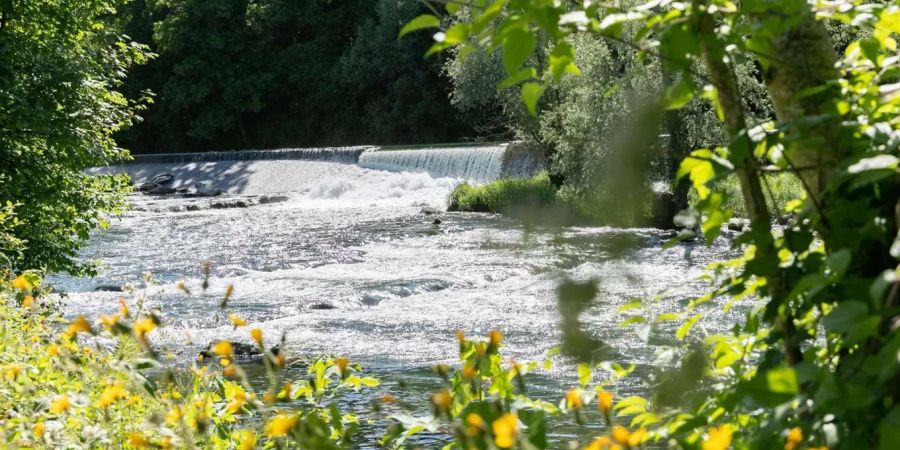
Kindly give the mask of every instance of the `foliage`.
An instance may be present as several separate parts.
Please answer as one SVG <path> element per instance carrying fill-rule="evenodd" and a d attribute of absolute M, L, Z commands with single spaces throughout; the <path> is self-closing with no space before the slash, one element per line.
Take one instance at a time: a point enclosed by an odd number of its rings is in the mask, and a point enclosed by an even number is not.
<path fill-rule="evenodd" d="M 450 107 L 439 60 L 421 60 L 419 49 L 427 37 L 398 41 L 396 37 L 402 24 L 423 10 L 423 5 L 411 0 L 348 1 L 220 0 L 137 0 L 123 9 L 117 22 L 128 34 L 149 44 L 159 57 L 131 75 L 126 86 L 129 92 L 139 93 L 149 89 L 156 94 L 155 102 L 146 113 L 146 121 L 118 136 L 123 143 L 141 153 L 323 145 L 378 144 L 399 144 L 454 141 L 469 132 Z"/>
<path fill-rule="evenodd" d="M 0 441 L 5 448 L 35 447 L 44 448 L 312 448 L 321 449 L 349 447 L 359 424 L 355 416 L 341 413 L 335 405 L 342 393 L 379 385 L 376 379 L 360 375 L 361 367 L 342 358 L 321 357 L 307 361 L 291 359 L 284 351 L 265 350 L 268 343 L 260 328 L 249 328 L 248 336 L 263 354 L 267 386 L 254 386 L 243 367 L 236 362 L 232 343 L 221 341 L 212 346 L 211 359 L 186 368 L 164 363 L 152 339 L 168 321 L 160 312 L 144 307 L 145 293 L 138 293 L 133 301 L 120 300 L 120 313 L 100 317 L 99 324 L 80 316 L 67 323 L 58 318 L 38 275 L 27 273 L 10 280 L 4 276 L 0 282 L 0 371 L 4 381 L 0 391 Z M 230 317 L 235 327 L 246 327 L 247 323 L 233 313 Z M 223 296 L 223 305 L 234 291 L 229 287 Z"/>
<path fill-rule="evenodd" d="M 631 5 L 510 0 L 469 2 L 476 12 L 436 34 L 430 53 L 457 47 L 461 53 L 502 50 L 509 83 L 519 83 L 523 103 L 534 114 L 539 97 L 565 73 L 580 73 L 570 38 L 586 33 L 636 48 L 638 57 L 663 59 L 679 78 L 662 92 L 663 106 L 677 111 L 696 97 L 711 102 L 728 135 L 726 145 L 693 151 L 681 164 L 678 177 L 690 178 L 700 202 L 679 217 L 685 225 L 697 224 L 710 242 L 733 212 L 728 206 L 728 192 L 715 182 L 737 175 L 751 225 L 735 242 L 743 256 L 711 267 L 709 292 L 675 313 L 658 311 L 653 300 L 631 302 L 629 308 L 639 311 L 625 321 L 645 340 L 674 320 L 676 342 L 660 354 L 652 376 L 645 378 L 655 395 L 641 400 L 631 424 L 646 427 L 648 440 L 689 449 L 764 448 L 897 448 L 900 411 L 897 314 L 898 232 L 898 114 L 900 107 L 897 37 L 900 32 L 900 8 L 893 2 L 841 2 L 700 0 L 687 3 L 660 1 Z M 802 182 L 806 198 L 785 205 L 797 217 L 783 229 L 773 227 L 763 188 L 763 172 L 793 172 Z M 777 117 L 762 124 L 751 122 L 745 87 L 737 82 L 740 63 L 745 57 L 758 66 Z M 738 304 L 746 317 L 730 334 L 706 335 L 694 328 L 700 318 L 722 308 L 727 312 Z M 822 19 L 864 29 L 855 34 L 838 59 Z M 529 61 L 537 34 L 548 37 L 552 55 L 541 74 Z M 630 24 L 637 28 L 633 36 L 622 32 Z M 589 449 L 609 447 L 606 440 Z M 458 6 L 447 7 L 448 14 L 455 14 Z"/>
<path fill-rule="evenodd" d="M 514 178 L 502 179 L 481 185 L 474 185 L 464 182 L 457 185 L 451 193 L 448 210 L 455 211 L 489 212 L 498 213 L 511 213 L 513 208 L 520 208 L 525 210 L 545 208 L 554 204 L 556 199 L 556 188 L 552 185 L 545 171 L 530 179 L 524 178 Z"/>
<path fill-rule="evenodd" d="M 804 194 L 803 186 L 798 177 L 791 173 L 778 173 L 765 176 L 764 181 L 766 200 L 770 210 L 779 212 L 782 216 L 787 212 L 786 208 L 791 202 L 802 198 Z M 733 217 L 745 218 L 749 217 L 744 201 L 739 180 L 736 176 L 730 176 L 713 182 L 714 189 L 725 193 L 725 202 L 724 207 L 733 210 Z M 692 188 L 691 204 L 696 204 L 699 200 L 696 194 L 696 190 Z"/>
<path fill-rule="evenodd" d="M 137 105 L 118 92 L 130 65 L 146 61 L 146 49 L 107 27 L 105 21 L 118 2 L 113 0 L 61 2 L 41 1 L 7 1 L 0 4 L 0 113 L 0 204 L 14 203 L 18 226 L 8 232 L 26 246 L 15 251 L 3 247 L 3 265 L 19 270 L 36 268 L 75 273 L 90 273 L 90 265 L 76 262 L 75 255 L 90 231 L 106 225 L 106 216 L 123 209 L 126 178 L 114 176 L 95 176 L 82 172 L 88 168 L 126 159 L 128 153 L 117 146 L 111 137 L 115 132 L 130 125 Z"/>
<path fill-rule="evenodd" d="M 560 77 L 555 83 L 543 85 L 538 118 L 531 117 L 520 100 L 515 84 L 507 80 L 501 52 L 471 52 L 462 47 L 452 49 L 446 68 L 453 82 L 452 101 L 481 132 L 505 138 L 504 131 L 511 129 L 515 136 L 538 143 L 551 155 L 549 170 L 555 183 L 561 186 L 567 199 L 584 205 L 598 223 L 638 224 L 646 222 L 646 208 L 638 207 L 626 212 L 621 205 L 643 205 L 654 183 L 674 186 L 678 161 L 693 148 L 723 145 L 727 137 L 711 106 L 706 101 L 689 99 L 685 107 L 675 111 L 662 111 L 657 101 L 663 89 L 677 81 L 677 73 L 654 58 L 640 58 L 638 50 L 621 40 L 606 40 L 590 34 L 576 34 L 567 38 L 579 76 Z M 738 81 L 748 94 L 744 99 L 754 121 L 767 120 L 773 112 L 752 61 L 744 59 L 737 68 Z M 671 214 L 686 206 L 687 184 L 682 183 L 672 188 L 674 206 L 655 212 L 658 225 L 672 227 Z M 527 63 L 537 66 L 516 74 L 534 73 L 540 78 L 551 77 L 549 72 L 540 73 L 553 51 L 551 39 L 539 38 L 545 45 L 534 53 Z M 466 22 L 472 11 L 464 8 L 450 18 L 454 22 Z M 625 25 L 623 34 L 629 36 L 639 31 L 635 25 Z M 618 210 L 618 217 L 610 218 L 610 210 Z"/>

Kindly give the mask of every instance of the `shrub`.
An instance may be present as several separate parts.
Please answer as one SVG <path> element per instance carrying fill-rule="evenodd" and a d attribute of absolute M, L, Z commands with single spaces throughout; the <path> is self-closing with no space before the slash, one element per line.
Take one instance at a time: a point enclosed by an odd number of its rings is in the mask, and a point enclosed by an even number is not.
<path fill-rule="evenodd" d="M 448 210 L 455 211 L 509 213 L 526 208 L 543 208 L 554 205 L 556 201 L 556 188 L 552 185 L 545 171 L 532 178 L 516 178 L 502 179 L 481 185 L 473 185 L 467 182 L 460 183 L 451 193 Z"/>

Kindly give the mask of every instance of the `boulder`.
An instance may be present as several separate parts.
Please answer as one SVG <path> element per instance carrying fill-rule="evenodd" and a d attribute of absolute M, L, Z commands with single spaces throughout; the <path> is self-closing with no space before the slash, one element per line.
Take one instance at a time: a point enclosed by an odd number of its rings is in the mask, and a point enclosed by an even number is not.
<path fill-rule="evenodd" d="M 160 186 L 155 183 L 143 183 L 136 185 L 134 189 L 139 192 L 147 192 L 156 188 Z"/>
<path fill-rule="evenodd" d="M 99 285 L 94 288 L 94 292 L 122 292 L 123 290 L 121 286 L 111 285 Z"/>
<path fill-rule="evenodd" d="M 146 194 L 153 195 L 169 195 L 175 193 L 176 191 L 174 188 L 166 186 L 157 185 L 157 186 L 150 190 L 145 192 Z"/>
<path fill-rule="evenodd" d="M 309 306 L 309 309 L 314 310 L 332 310 L 337 308 L 333 305 L 326 303 L 316 303 Z"/>
<path fill-rule="evenodd" d="M 232 347 L 233 357 L 236 360 L 246 362 L 257 360 L 261 361 L 263 354 L 256 345 L 233 341 L 229 341 Z M 205 361 L 214 360 L 215 355 L 213 348 L 217 342 L 211 342 L 207 348 L 198 354 L 198 359 Z M 269 349 L 269 353 L 274 356 L 280 355 L 280 346 L 276 345 Z"/>
<path fill-rule="evenodd" d="M 434 225 L 439 225 L 443 222 L 440 219 L 436 218 L 435 218 L 432 223 Z"/>
<path fill-rule="evenodd" d="M 148 180 L 150 183 L 154 183 L 158 185 L 162 185 L 166 186 L 171 185 L 174 181 L 174 175 L 167 173 L 161 173 L 163 174 L 158 174 Z"/>
<path fill-rule="evenodd" d="M 254 201 L 242 199 L 237 200 L 223 201 L 219 201 L 210 203 L 210 208 L 215 209 L 240 208 L 244 208 L 255 205 Z"/>
<path fill-rule="evenodd" d="M 438 209 L 430 206 L 425 206 L 421 208 L 420 213 L 427 215 L 429 215 L 438 214 L 442 212 Z"/>
<path fill-rule="evenodd" d="M 284 196 L 276 196 L 278 195 L 267 196 L 263 196 L 259 197 L 258 202 L 259 204 L 263 204 L 278 203 L 288 201 L 290 197 Z"/>
<path fill-rule="evenodd" d="M 738 219 L 731 219 L 727 225 L 727 229 L 733 231 L 741 232 L 747 227 L 747 223 L 745 221 Z"/>

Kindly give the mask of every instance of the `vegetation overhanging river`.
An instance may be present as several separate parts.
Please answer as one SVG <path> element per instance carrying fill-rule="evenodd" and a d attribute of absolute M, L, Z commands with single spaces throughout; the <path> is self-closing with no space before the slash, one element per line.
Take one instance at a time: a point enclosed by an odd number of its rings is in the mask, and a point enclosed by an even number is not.
<path fill-rule="evenodd" d="M 286 201 L 249 207 L 184 211 L 184 206 L 201 200 L 134 195 L 134 209 L 92 237 L 83 257 L 104 262 L 102 272 L 93 279 L 54 277 L 55 287 L 67 293 L 65 315 L 96 317 L 116 311 L 121 292 L 96 291 L 97 287 L 131 283 L 142 289 L 145 271 L 158 282 L 149 288 L 149 301 L 163 310 L 168 325 L 153 336 L 154 342 L 172 349 L 176 358 L 185 364 L 210 343 L 220 338 L 249 343 L 246 330 L 236 330 L 217 307 L 226 286 L 232 282 L 236 290 L 228 306 L 271 336 L 285 335 L 288 354 L 335 354 L 348 356 L 385 382 L 378 390 L 402 397 L 426 398 L 439 382 L 429 371 L 435 363 L 455 363 L 457 350 L 455 334 L 459 329 L 468 336 L 484 336 L 492 328 L 504 332 L 505 355 L 518 361 L 541 360 L 559 341 L 556 289 L 562 279 L 599 280 L 600 294 L 583 320 L 591 333 L 613 348 L 616 361 L 646 367 L 655 357 L 654 338 L 646 344 L 632 332 L 619 326 L 622 316 L 616 308 L 636 297 L 650 297 L 666 289 L 660 307 L 674 310 L 700 288 L 694 281 L 706 265 L 730 252 L 727 240 L 721 237 L 711 248 L 698 242 L 663 248 L 672 233 L 656 229 L 572 228 L 540 228 L 491 214 L 438 213 L 441 223 L 421 211 L 425 206 L 444 208 L 448 193 L 459 180 L 408 172 L 398 173 L 366 169 L 354 165 L 314 161 L 255 161 L 173 165 L 155 164 L 141 166 L 141 176 L 190 169 L 226 180 L 236 198 L 263 194 L 287 196 Z M 557 356 L 552 369 L 528 380 L 533 394 L 559 395 L 560 387 L 577 384 L 573 363 Z M 729 317 L 710 320 L 701 326 L 726 329 L 739 318 L 734 310 Z M 201 265 L 205 260 L 211 263 L 210 288 L 201 290 Z M 644 391 L 639 382 L 631 381 L 619 388 L 623 393 Z M 565 435 L 568 426 L 554 428 L 558 436 Z M 367 402 L 361 397 L 355 407 L 364 408 Z M 183 280 L 188 295 L 177 285 Z"/>

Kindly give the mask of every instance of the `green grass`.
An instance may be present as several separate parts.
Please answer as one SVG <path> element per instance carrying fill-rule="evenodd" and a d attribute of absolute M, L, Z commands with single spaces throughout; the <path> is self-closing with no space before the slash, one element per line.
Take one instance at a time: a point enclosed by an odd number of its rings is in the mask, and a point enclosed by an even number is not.
<path fill-rule="evenodd" d="M 557 189 L 552 185 L 546 172 L 542 172 L 532 178 L 517 178 L 501 179 L 482 185 L 473 185 L 467 182 L 460 184 L 451 193 L 448 211 L 486 212 L 508 214 L 523 208 L 538 208 L 554 205 L 557 201 L 556 197 Z"/>

